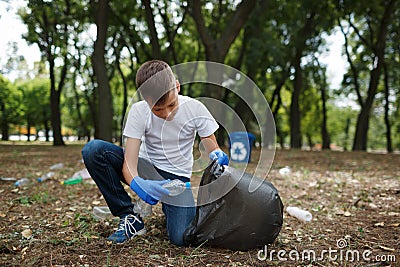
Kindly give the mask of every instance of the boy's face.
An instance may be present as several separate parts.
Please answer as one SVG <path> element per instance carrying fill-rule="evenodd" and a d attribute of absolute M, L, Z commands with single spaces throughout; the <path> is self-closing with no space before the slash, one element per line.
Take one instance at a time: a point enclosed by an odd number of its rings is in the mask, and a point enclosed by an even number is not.
<path fill-rule="evenodd" d="M 172 121 L 178 110 L 179 103 L 178 102 L 178 93 L 180 89 L 179 83 L 177 81 L 177 87 L 169 92 L 166 100 L 163 104 L 159 105 L 154 105 L 148 101 L 149 104 L 151 108 L 152 113 L 158 117 L 168 121 Z"/>

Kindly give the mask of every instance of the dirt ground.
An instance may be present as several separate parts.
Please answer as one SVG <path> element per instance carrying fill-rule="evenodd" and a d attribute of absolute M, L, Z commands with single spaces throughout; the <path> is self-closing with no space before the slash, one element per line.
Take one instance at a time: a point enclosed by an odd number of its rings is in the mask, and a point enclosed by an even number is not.
<path fill-rule="evenodd" d="M 34 145 L 2 143 L 0 147 L 0 177 L 30 178 L 31 183 L 22 187 L 14 187 L 14 181 L 0 180 L 0 266 L 284 266 L 400 266 L 400 155 L 345 152 L 305 151 L 277 151 L 268 179 L 277 187 L 285 207 L 296 206 L 310 211 L 313 216 L 312 222 L 304 223 L 284 212 L 284 224 L 276 241 L 267 247 L 242 252 L 210 247 L 206 245 L 198 247 L 180 248 L 168 243 L 160 205 L 155 206 L 152 216 L 146 220 L 148 233 L 121 245 L 107 244 L 106 239 L 114 230 L 117 224 L 115 220 L 98 221 L 92 217 L 93 206 L 104 206 L 105 202 L 96 186 L 89 182 L 66 186 L 59 183 L 83 168 L 80 152 L 82 145 L 69 145 L 60 148 L 42 144 Z M 37 183 L 36 178 L 48 172 L 51 165 L 62 162 L 63 168 L 55 171 L 54 177 L 42 183 Z M 288 165 L 292 171 L 287 175 L 280 175 L 279 170 Z M 257 159 L 259 151 L 254 149 L 252 159 Z M 255 169 L 255 163 L 250 163 L 249 170 Z"/>

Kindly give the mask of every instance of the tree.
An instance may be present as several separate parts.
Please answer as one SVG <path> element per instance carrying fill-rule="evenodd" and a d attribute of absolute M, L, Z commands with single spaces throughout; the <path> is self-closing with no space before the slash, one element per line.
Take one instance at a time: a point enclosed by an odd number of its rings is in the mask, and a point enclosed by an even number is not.
<path fill-rule="evenodd" d="M 204 7 L 202 10 L 202 1 L 192 0 L 188 2 L 189 6 L 190 14 L 194 21 L 201 40 L 205 49 L 205 59 L 212 62 L 225 63 L 225 60 L 230 48 L 246 23 L 251 13 L 256 5 L 257 0 L 243 0 L 237 5 L 235 10 L 229 10 L 226 3 L 219 2 L 218 4 L 212 2 L 212 9 L 210 13 L 204 15 Z M 213 84 L 208 84 L 203 95 L 222 100 L 224 93 L 219 87 Z M 221 71 L 207 69 L 208 81 L 213 81 L 218 84 L 221 84 L 223 79 Z M 222 127 L 220 127 L 217 137 L 219 143 L 224 144 L 224 136 L 222 131 Z M 211 113 L 214 114 L 221 112 L 221 110 L 214 110 L 211 107 Z"/>
<path fill-rule="evenodd" d="M 270 105 L 275 118 L 279 113 L 282 102 L 281 94 L 283 88 L 291 90 L 291 94 L 289 114 L 290 136 L 290 143 L 292 148 L 300 148 L 302 144 L 302 139 L 301 124 L 303 113 L 299 101 L 307 89 L 304 85 L 308 82 L 304 80 L 304 65 L 308 62 L 313 61 L 312 56 L 324 43 L 321 34 L 330 32 L 334 25 L 334 21 L 336 14 L 333 1 L 327 1 L 316 4 L 315 1 L 271 1 L 268 6 L 267 13 L 270 17 L 264 24 L 265 26 L 261 41 L 264 45 L 265 53 L 257 56 L 261 59 L 259 60 L 254 59 L 255 65 L 264 63 L 260 62 L 265 61 L 267 71 L 266 78 L 272 81 L 274 89 L 269 92 L 266 91 L 266 95 L 270 97 Z M 277 129 L 278 137 L 280 134 L 280 120 L 277 120 Z M 259 51 L 262 44 L 248 50 Z M 289 78 L 292 82 L 291 86 L 286 82 Z"/>
<path fill-rule="evenodd" d="M 45 131 L 46 137 L 49 136 L 48 131 L 48 125 L 51 118 L 49 98 L 48 96 L 50 91 L 49 89 L 50 85 L 48 79 L 36 78 L 37 79 L 21 81 L 17 83 L 18 90 L 22 93 L 22 100 L 20 106 L 23 112 L 22 117 L 24 118 L 27 131 L 28 141 L 30 141 L 31 130 L 33 126 L 37 132 L 42 126 Z M 46 141 L 50 140 L 47 137 Z"/>
<path fill-rule="evenodd" d="M 314 58 L 316 64 L 316 68 L 313 73 L 313 79 L 316 83 L 316 85 L 320 87 L 319 89 L 321 96 L 321 106 L 322 104 L 321 110 L 322 116 L 321 129 L 322 145 L 322 149 L 330 149 L 330 140 L 329 133 L 327 127 L 327 119 L 328 121 L 327 112 L 327 88 L 328 86 L 326 76 L 326 67 L 323 67 L 320 63 L 317 57 Z"/>
<path fill-rule="evenodd" d="M 334 6 L 329 0 L 315 5 L 315 1 L 307 1 L 300 4 L 295 2 L 293 5 L 288 7 L 288 12 L 293 11 L 293 17 L 288 23 L 287 30 L 289 33 L 291 46 L 293 48 L 291 64 L 293 67 L 293 73 L 294 77 L 293 82 L 293 90 L 291 99 L 290 114 L 291 144 L 291 148 L 301 148 L 301 114 L 299 102 L 301 92 L 304 88 L 303 87 L 302 60 L 306 53 L 312 53 L 317 50 L 319 45 L 316 46 L 311 44 L 319 44 L 319 41 L 321 32 L 325 31 L 329 32 L 333 24 L 335 16 Z M 289 12 L 284 14 L 290 16 Z"/>
<path fill-rule="evenodd" d="M 256 0 L 243 0 L 237 5 L 236 10 L 228 11 L 224 4 L 220 3 L 218 4 L 214 3 L 211 13 L 211 17 L 215 18 L 212 13 L 218 14 L 216 19 L 205 19 L 210 17 L 210 14 L 204 14 L 204 8 L 202 11 L 202 1 L 192 1 L 194 0 L 188 2 L 190 10 L 190 14 L 194 21 L 201 40 L 205 48 L 205 60 L 221 63 L 223 64 L 231 46 L 247 21 L 256 4 Z M 222 74 L 209 71 L 210 80 L 218 81 L 222 82 Z M 209 94 L 217 99 L 222 99 L 223 94 L 221 90 L 215 90 L 211 89 Z M 221 77 L 212 77 L 219 74 Z M 207 21 L 210 25 L 207 25 Z"/>
<path fill-rule="evenodd" d="M 367 141 L 370 115 L 377 90 L 379 85 L 379 81 L 384 62 L 385 51 L 387 38 L 388 28 L 392 19 L 393 14 L 396 9 L 396 0 L 389 0 L 369 5 L 366 12 L 363 3 L 346 1 L 342 7 L 342 12 L 344 12 L 346 21 L 351 32 L 345 32 L 344 27 L 339 23 L 346 41 L 345 46 L 346 55 L 351 68 L 352 78 L 354 82 L 354 90 L 356 91 L 358 102 L 361 106 L 361 110 L 357 118 L 356 129 L 353 145 L 353 150 L 367 150 Z M 364 99 L 358 82 L 360 71 L 353 61 L 349 49 L 349 40 L 352 36 L 355 41 L 355 46 L 360 48 L 352 50 L 357 51 L 362 51 L 358 56 L 359 61 L 369 57 L 369 63 L 372 66 L 369 71 L 369 80 Z"/>
<path fill-rule="evenodd" d="M 108 141 L 112 141 L 113 110 L 111 90 L 109 82 L 105 59 L 105 47 L 107 39 L 109 5 L 107 0 L 99 0 L 95 8 L 95 18 L 97 29 L 97 38 L 94 45 L 94 49 L 92 59 L 92 64 L 98 87 L 98 118 L 101 118 L 101 122 L 98 122 L 98 131 L 97 138 Z"/>
<path fill-rule="evenodd" d="M 16 90 L 14 86 L 7 79 L 0 75 L 0 124 L 2 139 L 5 141 L 9 139 L 10 131 L 10 124 L 19 124 L 22 120 L 22 112 L 20 104 L 21 103 L 22 95 L 20 91 Z"/>
<path fill-rule="evenodd" d="M 28 1 L 28 7 L 19 11 L 20 16 L 24 22 L 28 27 L 28 32 L 24 37 L 30 44 L 35 43 L 38 45 L 44 59 L 46 59 L 49 65 L 50 85 L 50 94 L 51 122 L 53 131 L 54 145 L 64 145 L 61 130 L 60 97 L 61 93 L 66 81 L 68 68 L 70 64 L 68 49 L 71 26 L 73 22 L 72 14 L 80 14 L 80 6 L 75 2 L 67 0 L 63 1 L 59 0 L 55 1 L 32 1 Z M 62 62 L 59 73 L 56 73 L 56 60 Z"/>

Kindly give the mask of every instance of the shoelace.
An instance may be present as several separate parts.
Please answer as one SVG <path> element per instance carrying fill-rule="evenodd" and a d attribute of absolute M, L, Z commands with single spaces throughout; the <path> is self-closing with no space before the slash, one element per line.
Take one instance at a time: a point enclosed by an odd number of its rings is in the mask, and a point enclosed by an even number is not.
<path fill-rule="evenodd" d="M 127 215 L 123 220 L 125 221 L 123 223 L 121 219 L 121 221 L 117 230 L 118 231 L 125 231 L 125 235 L 129 237 L 137 233 L 137 231 L 134 226 L 134 224 L 137 220 L 139 223 L 143 223 L 134 215 L 130 214 L 131 215 Z M 129 218 L 133 218 L 134 220 L 131 222 L 130 223 Z M 128 234 L 130 233 L 131 235 Z M 133 228 L 133 232 L 132 230 Z"/>

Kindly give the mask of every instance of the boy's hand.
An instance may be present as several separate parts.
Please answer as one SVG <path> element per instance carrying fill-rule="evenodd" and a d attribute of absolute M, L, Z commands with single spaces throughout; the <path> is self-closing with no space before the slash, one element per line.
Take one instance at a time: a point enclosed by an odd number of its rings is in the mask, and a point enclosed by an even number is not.
<path fill-rule="evenodd" d="M 218 159 L 217 160 L 220 165 L 228 165 L 229 161 L 227 154 L 225 154 L 222 150 L 218 149 L 216 149 L 209 154 L 209 158 L 212 160 Z"/>
<path fill-rule="evenodd" d="M 168 195 L 169 191 L 161 186 L 170 181 L 170 180 L 157 181 L 153 180 L 145 180 L 138 176 L 135 176 L 130 185 L 130 188 L 143 200 L 147 203 L 153 205 L 157 204 L 157 203 L 164 195 Z"/>

